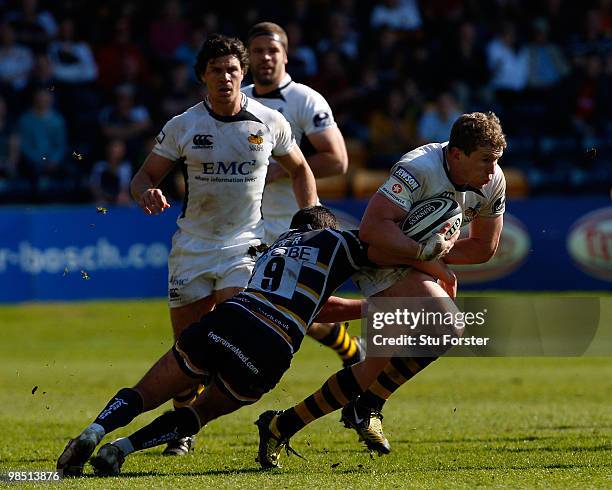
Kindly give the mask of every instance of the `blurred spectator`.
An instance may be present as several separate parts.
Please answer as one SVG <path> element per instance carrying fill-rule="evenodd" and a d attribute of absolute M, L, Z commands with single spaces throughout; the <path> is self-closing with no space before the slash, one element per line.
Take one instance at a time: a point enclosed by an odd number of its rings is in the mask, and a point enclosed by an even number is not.
<path fill-rule="evenodd" d="M 193 70 L 188 65 L 181 63 L 175 63 L 170 70 L 170 76 L 167 85 L 164 96 L 161 100 L 161 110 L 163 119 L 168 120 L 176 115 L 181 113 L 203 99 L 198 93 L 199 86 L 192 82 L 190 75 Z"/>
<path fill-rule="evenodd" d="M 16 176 L 17 172 L 17 166 L 19 158 L 19 138 L 13 124 L 9 118 L 7 105 L 4 99 L 0 97 L 0 178 L 12 178 Z"/>
<path fill-rule="evenodd" d="M 15 10 L 11 11 L 6 15 L 6 19 L 14 28 L 17 34 L 17 41 L 29 47 L 36 52 L 45 52 L 48 44 L 55 36 L 57 32 L 57 25 L 54 16 L 48 11 L 38 11 L 38 0 L 21 0 L 21 10 Z"/>
<path fill-rule="evenodd" d="M 487 44 L 487 61 L 492 74 L 490 83 L 495 95 L 498 106 L 498 111 L 504 122 L 505 131 L 518 131 L 522 120 L 519 104 L 522 91 L 527 87 L 528 65 L 528 54 L 526 48 L 519 45 L 516 33 L 516 25 L 510 22 L 504 22 L 498 35 Z"/>
<path fill-rule="evenodd" d="M 388 169 L 405 153 L 415 147 L 415 122 L 414 107 L 410 107 L 402 90 L 395 88 L 388 92 L 384 100 L 384 104 L 373 111 L 369 126 L 369 146 L 370 154 L 369 167 Z"/>
<path fill-rule="evenodd" d="M 65 18 L 60 22 L 58 40 L 51 43 L 48 51 L 51 61 L 54 75 L 59 82 L 71 84 L 78 84 L 94 81 L 97 77 L 98 72 L 96 63 L 88 43 L 75 40 L 75 27 L 73 18 Z"/>
<path fill-rule="evenodd" d="M 301 82 L 308 78 L 313 76 L 317 73 L 318 69 L 317 61 L 315 53 L 313 49 L 303 42 L 302 28 L 298 23 L 292 22 L 285 26 L 288 38 L 289 46 L 287 70 L 295 81 Z"/>
<path fill-rule="evenodd" d="M 39 53 L 35 55 L 34 62 L 28 81 L 21 94 L 21 101 L 20 106 L 22 110 L 25 110 L 33 99 L 35 94 L 38 90 L 43 89 L 53 92 L 56 90 L 56 79 L 53 72 L 51 61 L 46 53 Z M 60 102 L 57 97 L 53 97 L 54 105 L 54 109 L 59 109 Z"/>
<path fill-rule="evenodd" d="M 610 114 L 601 113 L 611 103 L 605 102 L 599 105 L 599 101 L 604 95 L 609 94 L 609 87 L 605 85 L 611 81 L 604 76 L 602 62 L 599 56 L 591 55 L 587 59 L 584 69 L 580 70 L 573 81 L 574 92 L 573 103 L 573 115 L 572 119 L 574 128 L 579 136 L 583 147 L 595 146 L 596 131 L 604 125 L 605 118 L 609 120 Z"/>
<path fill-rule="evenodd" d="M 459 101 L 466 109 L 483 102 L 486 98 L 485 89 L 486 84 L 489 79 L 489 72 L 484 51 L 478 41 L 476 27 L 472 22 L 462 22 L 458 29 L 458 39 L 452 41 L 449 53 L 446 57 L 448 63 L 444 70 L 445 74 L 451 79 L 449 85 L 457 95 Z"/>
<path fill-rule="evenodd" d="M 9 23 L 4 23 L 0 25 L 0 81 L 3 86 L 3 92 L 12 93 L 23 89 L 27 82 L 29 73 L 33 65 L 33 56 L 31 50 L 27 47 L 16 43 L 15 38 L 15 33 L 13 28 Z"/>
<path fill-rule="evenodd" d="M 397 31 L 413 31 L 421 29 L 422 25 L 422 20 L 417 1 L 415 0 L 382 0 L 373 8 L 370 19 L 371 27 L 376 29 L 385 26 Z"/>
<path fill-rule="evenodd" d="M 317 48 L 319 52 L 325 52 L 331 50 L 336 50 L 348 59 L 355 60 L 358 54 L 358 34 L 350 27 L 349 20 L 345 15 L 338 13 L 334 13 L 328 19 L 328 24 L 327 35 L 317 43 Z"/>
<path fill-rule="evenodd" d="M 111 140 L 106 146 L 106 159 L 99 161 L 94 164 L 90 178 L 90 190 L 97 204 L 111 204 L 126 205 L 130 203 L 131 199 L 129 189 L 132 176 L 132 166 L 129 160 L 126 159 L 126 147 L 124 142 L 120 140 Z"/>
<path fill-rule="evenodd" d="M 533 21 L 533 42 L 527 45 L 528 66 L 527 81 L 529 87 L 539 89 L 547 89 L 560 83 L 563 78 L 565 78 L 569 71 L 569 67 L 560 48 L 549 40 L 549 25 L 545 19 L 540 18 Z"/>
<path fill-rule="evenodd" d="M 151 47 L 155 56 L 163 58 L 168 58 L 172 56 L 178 47 L 186 41 L 190 28 L 189 22 L 183 19 L 181 3 L 177 0 L 166 0 L 163 6 L 160 17 L 151 23 L 149 33 Z"/>
<path fill-rule="evenodd" d="M 34 95 L 31 108 L 19 120 L 19 132 L 21 153 L 22 157 L 20 163 L 20 173 L 30 180 L 34 193 L 49 188 L 50 180 L 56 182 L 67 174 L 64 164 L 67 140 L 64 119 L 61 114 L 53 109 L 53 94 L 46 89 L 38 89 Z"/>
<path fill-rule="evenodd" d="M 112 92 L 113 87 L 121 82 L 125 82 L 128 77 L 133 80 L 144 80 L 148 72 L 146 59 L 140 48 L 132 41 L 130 20 L 126 17 L 121 17 L 116 21 L 113 38 L 110 43 L 101 47 L 97 53 L 97 57 L 99 72 L 99 82 L 108 92 Z"/>
<path fill-rule="evenodd" d="M 100 114 L 100 123 L 103 135 L 108 139 L 118 139 L 125 142 L 127 150 L 127 157 L 132 160 L 138 153 L 143 142 L 144 137 L 151 126 L 151 122 L 148 109 L 141 105 L 136 105 L 134 99 L 135 95 L 133 86 L 125 84 L 117 87 L 115 91 L 115 103 L 103 109 Z"/>
<path fill-rule="evenodd" d="M 498 91 L 511 91 L 515 92 L 525 89 L 527 82 L 528 60 L 528 54 L 526 49 L 518 45 L 516 34 L 516 27 L 513 23 L 505 22 L 501 28 L 499 35 L 489 42 L 487 46 L 487 58 L 489 67 L 492 72 L 491 85 Z"/>
<path fill-rule="evenodd" d="M 203 28 L 195 28 L 190 31 L 187 41 L 186 40 L 178 46 L 174 53 L 174 59 L 190 66 L 194 64 L 198 52 L 205 40 L 206 36 L 205 32 Z M 195 73 L 193 78 L 195 81 Z"/>
<path fill-rule="evenodd" d="M 570 40 L 568 49 L 573 62 L 578 65 L 582 65 L 586 56 L 594 53 L 601 54 L 612 50 L 612 36 L 604 31 L 604 24 L 601 11 L 594 9 L 590 9 L 584 15 L 580 31 L 574 33 Z"/>
<path fill-rule="evenodd" d="M 461 111 L 458 106 L 453 96 L 449 93 L 443 93 L 438 96 L 435 104 L 425 110 L 418 123 L 417 138 L 417 146 L 435 142 L 440 143 L 447 141 L 454 121 L 461 115 Z"/>
<path fill-rule="evenodd" d="M 322 54 L 320 62 L 320 69 L 318 74 L 312 78 L 311 83 L 312 88 L 323 94 L 334 109 L 335 112 L 341 110 L 338 106 L 347 100 L 347 92 L 350 86 L 349 73 L 346 63 L 338 51 L 331 50 Z"/>

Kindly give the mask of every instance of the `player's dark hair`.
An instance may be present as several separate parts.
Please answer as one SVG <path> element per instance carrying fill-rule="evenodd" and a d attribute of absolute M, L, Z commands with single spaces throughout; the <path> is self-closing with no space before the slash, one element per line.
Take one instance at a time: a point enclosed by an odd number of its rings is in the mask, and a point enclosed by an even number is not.
<path fill-rule="evenodd" d="M 288 49 L 288 38 L 284 29 L 277 24 L 270 22 L 261 22 L 251 27 L 247 35 L 247 44 L 250 44 L 253 39 L 260 36 L 267 36 L 282 44 L 286 53 Z"/>
<path fill-rule="evenodd" d="M 462 115 L 453 123 L 448 144 L 449 148 L 456 147 L 465 154 L 469 155 L 480 147 L 485 147 L 490 148 L 495 151 L 503 150 L 507 146 L 505 136 L 502 130 L 500 122 L 497 116 L 492 112 L 483 113 L 481 112 L 476 112 Z"/>
<path fill-rule="evenodd" d="M 206 39 L 199 51 L 197 55 L 194 70 L 197 80 L 200 80 L 205 71 L 210 60 L 224 56 L 228 56 L 233 55 L 238 59 L 243 70 L 246 75 L 249 65 L 249 58 L 248 53 L 244 45 L 239 39 L 226 36 L 219 34 L 214 34 Z"/>
<path fill-rule="evenodd" d="M 294 215 L 290 224 L 290 228 L 294 229 L 303 226 L 310 225 L 312 229 L 334 228 L 338 228 L 337 218 L 331 211 L 331 210 L 323 206 L 317 205 L 301 209 Z"/>

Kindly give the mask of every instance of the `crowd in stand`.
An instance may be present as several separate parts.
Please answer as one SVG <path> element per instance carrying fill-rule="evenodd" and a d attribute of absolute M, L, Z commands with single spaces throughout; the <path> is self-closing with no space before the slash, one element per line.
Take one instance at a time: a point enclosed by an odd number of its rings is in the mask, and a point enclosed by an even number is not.
<path fill-rule="evenodd" d="M 197 50 L 207 35 L 216 31 L 243 38 L 252 24 L 267 19 L 285 26 L 290 42 L 288 71 L 294 79 L 308 84 L 326 96 L 350 145 L 364 148 L 366 167 L 388 169 L 400 155 L 422 143 L 447 140 L 450 125 L 459 113 L 493 109 L 500 117 L 508 136 L 509 147 L 501 163 L 524 174 L 531 192 L 608 192 L 612 181 L 612 0 L 295 0 L 280 2 L 199 2 L 190 0 L 6 1 L 0 0 L 0 203 L 47 202 L 72 202 L 127 203 L 129 178 L 151 148 L 156 134 L 166 120 L 202 99 L 202 87 L 195 81 L 192 66 Z"/>

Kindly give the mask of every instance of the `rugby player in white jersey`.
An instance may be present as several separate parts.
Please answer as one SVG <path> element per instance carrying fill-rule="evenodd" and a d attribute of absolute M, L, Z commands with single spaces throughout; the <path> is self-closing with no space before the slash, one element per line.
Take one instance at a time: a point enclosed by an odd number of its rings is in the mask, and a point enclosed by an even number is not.
<path fill-rule="evenodd" d="M 454 298 L 456 291 L 456 278 L 445 264 L 474 264 L 486 262 L 495 254 L 502 230 L 505 207 L 505 177 L 497 163 L 507 145 L 499 120 L 493 113 L 472 113 L 460 116 L 455 122 L 448 142 L 424 145 L 404 155 L 392 169 L 388 179 L 370 200 L 360 226 L 360 238 L 372 246 L 389 254 L 415 258 L 424 261 L 418 268 L 360 270 L 353 278 L 365 296 L 432 298 Z M 355 430 L 370 450 L 386 455 L 391 449 L 383 432 L 381 410 L 386 400 L 403 384 L 431 363 L 436 357 L 394 357 L 372 357 L 332 375 L 320 389 L 295 406 L 281 412 L 269 411 L 262 413 L 257 423 L 260 433 L 259 462 L 265 468 L 278 467 L 278 458 L 291 436 L 313 421 L 343 406 L 342 419 L 346 426 Z M 457 201 L 463 210 L 463 225 L 469 226 L 468 238 L 446 240 L 442 234 L 436 234 L 424 244 L 417 243 L 403 233 L 397 224 L 416 202 L 436 196 L 448 197 Z"/>
<path fill-rule="evenodd" d="M 177 221 L 178 229 L 174 236 L 169 261 L 168 297 L 171 321 L 175 338 L 189 325 L 197 321 L 217 304 L 233 296 L 246 286 L 254 265 L 254 258 L 247 254 L 248 247 L 259 244 L 264 235 L 261 202 L 269 159 L 272 155 L 287 174 L 293 205 L 300 208 L 315 204 L 317 200 L 314 176 L 293 137 L 288 122 L 277 112 L 242 94 L 240 86 L 249 64 L 246 49 L 238 39 L 217 35 L 206 40 L 198 53 L 195 68 L 198 79 L 206 86 L 207 96 L 204 100 L 167 122 L 157 137 L 157 143 L 131 182 L 132 195 L 147 214 L 159 214 L 170 206 L 158 185 L 175 164 L 181 165 L 186 189 L 182 212 Z M 192 441 L 184 440 L 168 447 L 166 453 L 179 455 L 188 452 Z M 176 408 L 192 402 L 197 395 L 195 389 L 177 396 L 174 401 Z"/>
<path fill-rule="evenodd" d="M 288 44 L 287 34 L 283 28 L 273 22 L 261 22 L 251 28 L 247 36 L 247 43 L 251 64 L 251 73 L 254 83 L 243 88 L 243 93 L 280 112 L 288 120 L 297 143 L 303 148 L 309 165 L 315 177 L 325 177 L 347 173 L 348 157 L 343 137 L 335 122 L 331 108 L 322 95 L 304 84 L 294 82 L 286 71 Z M 263 200 L 263 210 L 266 244 L 272 244 L 280 234 L 287 230 L 292 217 L 297 210 L 288 173 L 272 158 L 267 174 Z M 308 330 L 308 335 L 335 350 L 343 361 L 345 367 L 363 359 L 365 350 L 359 337 L 351 337 L 342 323 L 328 324 L 316 323 Z"/>

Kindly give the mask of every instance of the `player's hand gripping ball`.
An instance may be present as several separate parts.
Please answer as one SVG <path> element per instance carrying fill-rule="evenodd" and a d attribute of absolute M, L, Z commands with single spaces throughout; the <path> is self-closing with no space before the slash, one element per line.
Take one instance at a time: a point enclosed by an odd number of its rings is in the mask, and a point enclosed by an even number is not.
<path fill-rule="evenodd" d="M 417 260 L 431 260 L 440 258 L 448 253 L 454 244 L 448 240 L 460 229 L 462 222 L 462 210 L 458 203 L 453 199 L 442 197 L 434 197 L 416 203 L 399 225 L 405 235 L 422 244 Z M 444 234 L 439 233 L 444 227 L 448 228 Z"/>

